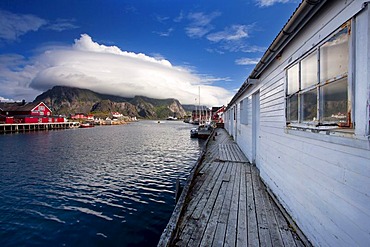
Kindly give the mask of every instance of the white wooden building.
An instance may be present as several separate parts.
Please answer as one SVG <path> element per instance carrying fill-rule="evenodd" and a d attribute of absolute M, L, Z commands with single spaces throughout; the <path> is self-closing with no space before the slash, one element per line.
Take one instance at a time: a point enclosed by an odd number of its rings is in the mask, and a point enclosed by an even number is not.
<path fill-rule="evenodd" d="M 369 139 L 370 65 L 370 2 L 362 0 L 304 0 L 298 7 L 229 104 L 225 116 L 225 128 L 233 137 L 250 161 L 256 165 L 264 182 L 278 199 L 314 246 L 370 246 L 370 143 Z"/>

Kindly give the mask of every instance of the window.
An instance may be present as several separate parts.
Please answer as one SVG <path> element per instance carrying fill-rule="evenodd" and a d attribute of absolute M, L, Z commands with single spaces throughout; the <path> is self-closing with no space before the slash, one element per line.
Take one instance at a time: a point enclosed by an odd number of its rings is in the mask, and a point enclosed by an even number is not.
<path fill-rule="evenodd" d="M 287 69 L 286 74 L 287 79 L 286 110 L 286 115 L 287 125 L 302 124 L 317 126 L 328 126 L 351 127 L 351 101 L 349 93 L 349 88 L 351 84 L 348 79 L 349 69 L 350 43 L 350 20 L 343 25 L 321 45 Z"/>
<path fill-rule="evenodd" d="M 243 124 L 247 125 L 248 123 L 248 98 L 245 99 L 240 102 L 240 120 L 241 124 Z"/>

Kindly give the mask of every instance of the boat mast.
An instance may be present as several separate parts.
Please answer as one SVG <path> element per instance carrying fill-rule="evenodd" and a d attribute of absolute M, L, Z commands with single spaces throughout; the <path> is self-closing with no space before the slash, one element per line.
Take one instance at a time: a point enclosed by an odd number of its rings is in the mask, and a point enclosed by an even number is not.
<path fill-rule="evenodd" d="M 200 104 L 201 100 L 200 99 L 200 86 L 198 87 L 199 93 L 199 103 L 198 101 L 199 105 L 199 113 L 200 111 L 199 116 L 199 125 L 201 125 L 202 119 L 202 113 L 201 109 L 202 111 Z"/>

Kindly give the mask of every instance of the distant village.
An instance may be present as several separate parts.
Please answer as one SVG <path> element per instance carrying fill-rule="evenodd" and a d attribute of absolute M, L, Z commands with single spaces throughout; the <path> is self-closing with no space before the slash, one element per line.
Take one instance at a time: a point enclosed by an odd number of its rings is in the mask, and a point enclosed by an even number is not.
<path fill-rule="evenodd" d="M 118 112 L 111 112 L 112 118 L 108 117 L 104 119 L 98 118 L 94 118 L 94 114 L 75 113 L 68 116 L 61 116 L 53 115 L 52 111 L 46 104 L 42 102 L 34 103 L 33 102 L 29 103 L 23 102 L 14 102 L 10 103 L 6 102 L 0 102 L 0 123 L 5 124 L 18 124 L 25 123 L 23 124 L 38 123 L 62 123 L 71 121 L 83 123 L 84 122 L 92 122 L 96 125 L 102 125 L 123 124 L 128 122 L 137 121 L 136 117 L 125 116 Z"/>
<path fill-rule="evenodd" d="M 94 116 L 94 114 L 77 113 L 73 113 L 68 116 L 54 115 L 51 109 L 43 102 L 30 102 L 28 103 L 23 100 L 22 102 L 0 102 L 0 133 L 34 130 L 56 129 L 57 128 L 92 127 L 96 125 L 119 125 L 137 121 L 137 117 L 133 116 L 126 116 L 119 112 L 111 112 L 108 117 L 103 118 Z M 211 109 L 195 110 L 192 111 L 191 115 L 184 117 L 184 119 L 178 119 L 175 114 L 172 116 L 168 116 L 167 120 L 184 120 L 184 122 L 194 124 L 199 124 L 199 122 L 210 120 L 216 123 L 223 123 L 223 113 L 225 110 L 225 106 L 220 107 L 212 107 Z"/>

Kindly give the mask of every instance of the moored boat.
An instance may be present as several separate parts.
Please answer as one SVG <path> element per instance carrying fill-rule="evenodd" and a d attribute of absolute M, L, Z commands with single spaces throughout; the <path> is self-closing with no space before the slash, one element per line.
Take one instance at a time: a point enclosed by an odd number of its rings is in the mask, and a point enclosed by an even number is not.
<path fill-rule="evenodd" d="M 200 139 L 207 139 L 211 134 L 213 129 L 211 125 L 200 125 L 198 128 L 198 132 L 197 137 Z"/>
<path fill-rule="evenodd" d="M 79 127 L 80 128 L 89 128 L 94 127 L 94 123 L 88 122 L 84 123 L 81 123 Z"/>

